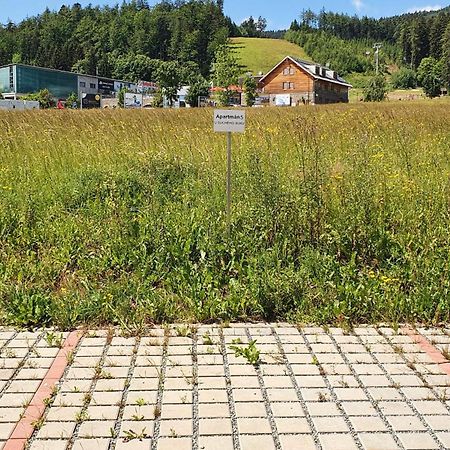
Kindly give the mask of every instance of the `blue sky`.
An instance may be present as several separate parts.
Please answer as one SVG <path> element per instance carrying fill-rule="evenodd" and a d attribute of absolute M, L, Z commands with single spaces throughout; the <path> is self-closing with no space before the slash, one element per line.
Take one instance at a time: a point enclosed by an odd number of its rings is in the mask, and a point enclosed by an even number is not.
<path fill-rule="evenodd" d="M 351 14 L 366 15 L 373 17 L 389 16 L 422 9 L 436 9 L 448 5 L 448 0 L 399 0 L 395 1 L 389 0 L 305 0 L 225 0 L 225 11 L 235 22 L 240 23 L 251 15 L 256 16 L 263 15 L 268 21 L 268 29 L 278 29 L 288 27 L 291 21 L 298 16 L 302 9 L 309 8 L 318 11 L 323 7 L 327 10 Z M 71 0 L 66 1 L 52 0 L 0 0 L 0 23 L 6 23 L 9 18 L 16 22 L 28 16 L 36 15 L 44 10 L 47 6 L 51 9 L 59 9 L 62 4 L 71 4 L 76 2 Z M 78 0 L 83 6 L 90 3 L 103 5 L 107 4 L 112 5 L 116 4 L 118 0 Z M 157 0 L 150 0 L 149 4 L 155 4 Z"/>

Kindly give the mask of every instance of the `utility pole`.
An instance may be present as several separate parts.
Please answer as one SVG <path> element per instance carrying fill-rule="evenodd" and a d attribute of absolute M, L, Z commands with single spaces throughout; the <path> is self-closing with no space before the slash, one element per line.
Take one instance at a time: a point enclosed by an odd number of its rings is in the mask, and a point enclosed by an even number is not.
<path fill-rule="evenodd" d="M 373 48 L 375 49 L 375 53 L 376 71 L 377 76 L 379 72 L 379 52 L 382 47 L 382 44 L 380 43 L 375 43 L 373 46 Z"/>

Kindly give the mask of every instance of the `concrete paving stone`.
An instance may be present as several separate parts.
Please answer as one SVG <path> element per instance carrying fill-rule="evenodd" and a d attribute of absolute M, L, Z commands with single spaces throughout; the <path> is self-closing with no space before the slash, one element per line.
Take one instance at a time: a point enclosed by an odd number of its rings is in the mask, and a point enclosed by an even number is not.
<path fill-rule="evenodd" d="M 333 364 L 321 364 L 322 369 L 326 375 L 351 375 L 352 373 L 350 367 L 345 364 L 337 364 L 331 363 Z"/>
<path fill-rule="evenodd" d="M 210 376 L 217 377 L 224 376 L 224 369 L 223 365 L 211 365 L 205 366 L 201 365 L 203 366 L 198 366 L 198 377 L 206 377 Z M 244 366 L 232 366 L 233 370 L 233 375 L 245 375 L 253 373 L 248 369 L 253 369 L 252 367 Z M 241 367 L 245 367 L 245 371 L 240 369 Z M 230 368 L 230 374 L 231 372 L 231 366 Z"/>
<path fill-rule="evenodd" d="M 382 375 L 360 375 L 360 379 L 364 386 L 369 387 L 387 387 L 391 384 L 389 380 L 386 376 Z"/>
<path fill-rule="evenodd" d="M 93 392 L 91 402 L 92 405 L 115 405 L 121 402 L 123 393 L 119 391 L 115 391 L 111 392 Z"/>
<path fill-rule="evenodd" d="M 192 450 L 192 438 L 169 438 L 162 438 L 158 439 L 157 450 L 171 450 L 175 449 L 180 450 Z"/>
<path fill-rule="evenodd" d="M 326 334 L 310 334 L 304 333 L 307 338 L 309 342 L 317 344 L 318 343 L 334 344 L 330 336 Z"/>
<path fill-rule="evenodd" d="M 319 439 L 322 445 L 322 450 L 357 450 L 358 448 L 355 443 L 352 437 L 348 434 L 342 434 L 328 433 L 326 434 L 319 434 Z"/>
<path fill-rule="evenodd" d="M 78 413 L 82 410 L 82 406 L 76 407 L 71 407 L 69 406 L 65 407 L 61 407 L 53 406 L 49 408 L 46 418 L 46 422 L 75 421 Z"/>
<path fill-rule="evenodd" d="M 286 355 L 287 359 L 290 364 L 311 364 L 313 359 L 312 356 L 308 353 L 304 353 L 306 354 L 290 354 Z"/>
<path fill-rule="evenodd" d="M 268 397 L 271 402 L 284 402 L 297 401 L 297 393 L 293 388 L 285 389 L 268 388 L 267 393 Z M 257 390 L 254 390 L 255 394 L 254 393 L 255 401 L 261 401 L 263 400 L 261 392 Z M 234 390 L 235 402 L 236 400 L 236 392 L 239 392 Z M 316 389 L 311 389 L 316 392 Z M 247 401 L 249 400 L 244 400 Z"/>
<path fill-rule="evenodd" d="M 39 368 L 23 368 L 17 373 L 16 378 L 16 380 L 32 380 L 43 379 L 47 373 L 48 369 L 44 368 L 45 369 Z"/>
<path fill-rule="evenodd" d="M 420 420 L 415 416 L 390 416 L 386 417 L 393 428 L 396 432 L 403 431 L 425 431 L 426 429 Z"/>
<path fill-rule="evenodd" d="M 413 409 L 409 407 L 407 403 L 403 402 L 393 401 L 381 401 L 377 403 L 384 415 L 413 415 L 414 413 Z"/>
<path fill-rule="evenodd" d="M 238 421 L 238 427 L 239 433 L 244 434 L 271 434 L 272 432 L 270 424 L 267 418 L 238 418 L 237 423 Z"/>
<path fill-rule="evenodd" d="M 90 347 L 102 347 L 102 348 L 106 345 L 107 341 L 107 337 L 83 337 L 81 341 L 81 348 Z"/>
<path fill-rule="evenodd" d="M 378 333 L 376 329 L 372 327 L 366 327 L 362 326 L 360 327 L 356 327 L 353 329 L 353 333 L 356 335 L 360 336 L 367 335 L 378 336 Z"/>
<path fill-rule="evenodd" d="M 72 379 L 70 380 L 65 380 L 61 385 L 60 392 L 63 393 L 70 393 L 85 392 L 89 391 L 92 381 L 93 380 L 82 380 Z"/>
<path fill-rule="evenodd" d="M 428 433 L 397 433 L 398 437 L 404 446 L 406 450 L 432 450 L 440 448 L 438 445 Z"/>
<path fill-rule="evenodd" d="M 447 431 L 443 432 L 437 432 L 436 434 L 438 438 L 444 445 L 446 449 L 450 449 L 450 431 Z"/>
<path fill-rule="evenodd" d="M 234 450 L 233 440 L 231 436 L 199 436 L 199 450 Z"/>
<path fill-rule="evenodd" d="M 155 404 L 151 404 L 149 405 L 140 406 L 136 405 L 129 405 L 125 406 L 123 416 L 123 420 L 138 420 L 142 418 L 145 420 L 153 420 L 155 415 Z"/>
<path fill-rule="evenodd" d="M 192 404 L 192 390 L 164 390 L 163 395 L 163 404 Z"/>
<path fill-rule="evenodd" d="M 274 402 L 270 404 L 274 417 L 304 417 L 305 413 L 302 406 L 299 402 Z"/>
<path fill-rule="evenodd" d="M 76 356 L 79 357 L 97 357 L 102 356 L 105 347 L 99 346 L 95 347 L 80 347 L 77 351 Z"/>
<path fill-rule="evenodd" d="M 138 421 L 132 420 L 133 421 L 124 420 L 121 424 L 119 434 L 119 438 L 125 438 L 131 433 L 140 436 L 144 439 L 147 438 L 152 437 L 153 433 L 154 425 L 154 420 L 142 420 Z"/>
<path fill-rule="evenodd" d="M 350 401 L 355 400 L 353 401 L 362 400 L 366 401 L 369 399 L 368 398 L 365 392 L 362 388 L 335 388 L 334 391 L 336 394 L 339 400 L 346 400 Z"/>
<path fill-rule="evenodd" d="M 397 388 L 391 387 L 369 387 L 368 390 L 371 395 L 375 401 L 390 400 L 402 400 L 402 398 L 401 394 Z"/>
<path fill-rule="evenodd" d="M 314 375 L 319 376 L 320 374 L 319 368 L 317 365 L 311 364 L 291 364 L 291 368 L 294 374 L 299 376 L 306 375 Z"/>
<path fill-rule="evenodd" d="M 450 376 L 448 375 L 424 375 L 425 378 L 428 383 L 434 386 L 450 387 Z"/>
<path fill-rule="evenodd" d="M 90 405 L 87 409 L 87 413 L 90 419 L 95 420 L 117 420 L 119 413 L 119 406 L 113 406 L 115 405 L 107 406 L 98 406 Z"/>
<path fill-rule="evenodd" d="M 155 367 L 159 369 L 161 365 L 162 361 L 162 357 L 160 356 L 151 355 L 149 356 L 137 356 L 135 363 L 135 366 L 138 367 L 152 368 Z"/>
<path fill-rule="evenodd" d="M 317 448 L 312 437 L 310 435 L 306 435 L 279 435 L 281 445 L 283 450 L 291 450 L 295 449 L 308 450 L 316 450 Z"/>
<path fill-rule="evenodd" d="M 352 416 L 350 419 L 352 424 L 354 428 L 357 432 L 380 432 L 387 431 L 387 428 L 383 421 L 378 417 L 372 416 L 366 417 L 356 416 Z"/>
<path fill-rule="evenodd" d="M 193 372 L 192 367 L 188 366 L 177 366 L 175 367 L 168 367 L 167 366 L 165 375 L 166 379 L 169 378 L 192 378 L 193 374 Z M 213 376 L 218 376 L 214 374 L 213 374 Z"/>
<path fill-rule="evenodd" d="M 265 365 L 261 366 L 261 371 L 262 375 L 267 376 L 278 376 L 285 377 L 288 373 L 287 367 L 283 364 L 272 364 L 270 365 Z"/>
<path fill-rule="evenodd" d="M 0 440 L 7 440 L 10 436 L 16 425 L 16 422 L 7 422 L 5 423 L 0 423 Z"/>
<path fill-rule="evenodd" d="M 165 437 L 188 436 L 192 436 L 193 432 L 193 421 L 184 419 L 180 420 L 176 420 L 170 419 L 172 420 L 161 420 L 160 425 L 160 435 Z"/>
<path fill-rule="evenodd" d="M 423 387 L 423 383 L 421 379 L 415 375 L 411 374 L 412 375 L 391 375 L 394 382 L 400 384 L 401 387 Z"/>
<path fill-rule="evenodd" d="M 7 389 L 6 392 L 11 393 L 35 393 L 42 381 L 40 380 L 13 380 Z"/>
<path fill-rule="evenodd" d="M 448 410 L 443 403 L 437 400 L 421 400 L 417 401 L 412 401 L 415 408 L 422 414 L 427 415 L 425 414 L 434 415 L 444 415 L 448 414 Z"/>
<path fill-rule="evenodd" d="M 356 374 L 361 375 L 382 375 L 384 374 L 383 370 L 376 364 L 374 363 L 372 364 L 354 364 L 353 368 Z"/>
<path fill-rule="evenodd" d="M 133 379 L 142 378 L 159 378 L 161 372 L 159 367 L 147 367 L 141 366 L 139 367 L 135 367 L 133 371 Z"/>
<path fill-rule="evenodd" d="M 64 450 L 66 449 L 68 444 L 68 440 L 63 439 L 61 440 L 39 439 L 35 439 L 31 444 L 30 446 L 30 450 Z"/>
<path fill-rule="evenodd" d="M 291 354 L 307 354 L 309 355 L 310 353 L 306 344 L 285 344 L 284 343 L 283 348 L 284 353 L 288 356 Z M 274 352 L 278 354 L 278 351 Z"/>
<path fill-rule="evenodd" d="M 390 344 L 383 342 L 379 342 L 381 343 L 375 343 L 369 344 L 370 346 L 370 352 L 373 353 L 377 354 L 377 357 L 379 356 L 378 354 L 389 354 L 394 353 L 394 349 Z"/>
<path fill-rule="evenodd" d="M 37 439 L 59 439 L 70 438 L 72 435 L 76 425 L 75 421 L 71 422 L 54 422 L 44 423 L 40 429 L 37 434 Z"/>
<path fill-rule="evenodd" d="M 263 378 L 264 384 L 266 388 L 290 388 L 292 387 L 292 383 L 289 377 L 285 376 L 264 376 Z"/>
<path fill-rule="evenodd" d="M 387 373 L 391 375 L 411 375 L 415 372 L 404 363 L 394 363 L 392 364 L 383 364 L 383 366 Z"/>
<path fill-rule="evenodd" d="M 424 353 L 415 353 L 411 354 L 405 354 L 404 357 L 409 361 L 415 363 L 431 364 L 434 362 L 433 360 L 428 354 Z"/>
<path fill-rule="evenodd" d="M 223 364 L 223 359 L 222 355 L 214 355 L 208 354 L 206 355 L 198 355 L 198 364 L 201 365 L 219 365 Z"/>
<path fill-rule="evenodd" d="M 118 440 L 116 446 L 116 450 L 150 450 L 152 446 L 152 440 L 151 438 L 147 438 L 139 440 L 140 439 L 127 440 L 122 438 Z"/>
<path fill-rule="evenodd" d="M 96 439 L 77 439 L 74 443 L 72 449 L 75 450 L 108 450 L 110 441 L 109 439 L 94 438 Z"/>
<path fill-rule="evenodd" d="M 313 417 L 313 422 L 316 428 L 319 433 L 339 433 L 344 432 L 348 433 L 349 429 L 343 417 L 338 416 L 334 417 Z"/>
<path fill-rule="evenodd" d="M 121 348 L 128 347 L 133 348 L 136 342 L 136 338 L 133 337 L 129 338 L 118 336 L 114 336 L 116 337 L 113 337 L 110 343 L 110 348 L 112 348 L 116 347 Z"/>
<path fill-rule="evenodd" d="M 235 409 L 237 417 L 266 417 L 267 414 L 264 402 L 250 402 L 248 403 L 235 403 Z"/>
<path fill-rule="evenodd" d="M 169 349 L 173 348 L 175 346 L 187 347 L 191 348 L 193 341 L 191 337 L 177 336 L 169 338 Z"/>
<path fill-rule="evenodd" d="M 329 401 L 332 395 L 330 390 L 325 388 L 313 388 L 307 389 L 301 388 L 303 389 L 300 389 L 302 397 L 304 401 L 310 402 L 325 401 Z M 291 401 L 296 399 L 294 398 L 289 400 L 291 400 Z"/>
<path fill-rule="evenodd" d="M 95 391 L 99 392 L 100 391 L 123 391 L 126 383 L 126 379 L 122 378 L 114 378 L 112 379 L 100 379 L 96 381 L 95 387 Z"/>
<path fill-rule="evenodd" d="M 429 398 L 434 400 L 434 397 L 432 393 L 429 388 L 425 387 L 402 387 L 402 391 L 409 399 L 414 400 L 425 400 Z"/>
<path fill-rule="evenodd" d="M 16 422 L 20 419 L 22 412 L 23 414 L 24 409 L 23 407 L 1 407 L 0 410 L 0 423 Z"/>
<path fill-rule="evenodd" d="M 106 356 L 105 360 L 104 361 L 104 367 L 126 367 L 128 368 L 131 363 L 132 358 L 131 354 L 130 356 Z"/>
<path fill-rule="evenodd" d="M 365 353 L 363 354 L 360 353 L 356 354 L 350 354 L 346 355 L 346 356 L 348 360 L 351 364 L 370 364 L 374 363 L 373 358 L 369 353 Z"/>
<path fill-rule="evenodd" d="M 34 357 L 30 358 L 28 358 L 25 364 L 25 367 L 30 368 L 43 368 L 48 369 L 52 364 L 54 360 L 54 358 Z M 1 361 L 0 364 L 1 366 Z"/>
<path fill-rule="evenodd" d="M 234 376 L 230 377 L 231 385 L 233 389 L 240 388 L 250 388 L 254 389 L 259 387 L 259 383 L 257 375 L 255 374 L 254 376 L 240 377 Z M 219 383 L 216 381 L 213 386 L 214 388 L 221 387 L 225 388 L 225 379 L 220 380 L 223 382 L 223 386 L 218 386 Z"/>
<path fill-rule="evenodd" d="M 363 446 L 364 450 L 395 450 L 399 449 L 399 448 L 392 436 L 387 433 L 360 433 L 358 435 L 360 439 Z"/>
<path fill-rule="evenodd" d="M 231 425 L 231 421 L 228 419 L 218 418 L 220 419 L 207 419 L 199 418 L 199 433 L 201 436 L 216 435 L 231 435 L 232 431 Z"/>
<path fill-rule="evenodd" d="M 185 366 L 190 366 L 192 363 L 192 356 L 182 355 L 176 355 L 174 356 L 170 356 L 170 358 L 168 358 L 168 365 L 169 365 L 178 366 L 176 365 Z"/>
<path fill-rule="evenodd" d="M 115 421 L 113 420 L 106 421 L 104 420 L 98 421 L 90 420 L 82 422 L 79 428 L 78 436 L 82 438 L 110 438 L 114 429 L 115 425 Z"/>
<path fill-rule="evenodd" d="M 127 378 L 129 371 L 129 367 L 105 367 L 104 370 L 109 376 L 115 379 L 120 378 Z"/>
<path fill-rule="evenodd" d="M 434 431 L 449 431 L 450 429 L 450 415 L 437 415 L 433 416 L 429 415 L 430 416 L 423 416 L 426 421 Z"/>
<path fill-rule="evenodd" d="M 321 376 L 295 376 L 296 381 L 299 387 L 307 387 L 309 388 L 314 387 L 323 388 L 327 387 L 325 382 Z"/>
<path fill-rule="evenodd" d="M 222 390 L 214 389 L 208 390 L 199 388 L 198 395 L 199 403 L 224 403 L 228 402 L 228 398 L 226 390 Z M 233 390 L 233 392 L 237 393 L 241 391 L 240 389 L 236 390 Z"/>
<path fill-rule="evenodd" d="M 94 356 L 90 357 L 86 356 L 84 357 L 76 356 L 74 359 L 73 363 L 71 365 L 72 368 L 87 368 L 91 370 L 96 367 L 99 363 L 102 357 L 98 356 Z"/>
<path fill-rule="evenodd" d="M 29 393 L 4 393 L 0 399 L 0 407 L 22 407 L 26 405 L 30 402 L 33 395 Z"/>
<path fill-rule="evenodd" d="M 277 429 L 278 433 L 281 434 L 285 433 L 288 434 L 311 433 L 311 429 L 306 418 L 302 417 L 276 417 L 275 422 Z"/>
<path fill-rule="evenodd" d="M 0 368 L 0 380 L 9 380 L 13 375 L 15 370 L 13 369 L 15 368 L 9 369 Z"/>
<path fill-rule="evenodd" d="M 359 342 L 359 340 L 357 336 L 347 335 L 335 335 L 333 332 L 333 336 L 335 340 L 338 344 L 358 344 Z"/>
<path fill-rule="evenodd" d="M 151 358 L 151 359 L 155 358 L 157 359 L 162 357 L 163 351 L 163 346 L 162 346 L 160 341 L 159 341 L 154 340 L 154 345 L 141 345 L 138 347 L 137 354 L 137 358 L 138 360 L 142 360 L 145 358 Z"/>
<path fill-rule="evenodd" d="M 126 400 L 126 404 L 129 405 L 137 405 L 142 403 L 142 399 L 145 403 L 149 404 L 153 404 L 156 403 L 158 391 L 154 390 L 152 391 L 129 391 Z"/>
<path fill-rule="evenodd" d="M 186 390 L 192 387 L 193 383 L 193 379 L 191 378 L 179 377 L 181 378 L 165 378 L 164 383 L 164 389 L 173 390 Z M 224 378 L 217 378 L 209 377 L 214 387 L 220 387 L 225 388 L 225 382 Z M 200 378 L 198 380 L 199 385 L 205 381 L 201 381 Z M 201 379 L 204 380 L 204 378 Z"/>
<path fill-rule="evenodd" d="M 348 416 L 377 416 L 378 414 L 376 410 L 370 402 L 360 401 L 342 401 L 342 406 Z"/>
<path fill-rule="evenodd" d="M 123 346 L 125 347 L 117 346 L 110 346 L 107 351 L 106 355 L 109 356 L 124 356 L 133 355 L 134 351 L 134 347 L 130 346 Z"/>
<path fill-rule="evenodd" d="M 313 352 L 317 355 L 318 354 L 327 353 L 325 354 L 334 353 L 338 353 L 338 349 L 333 345 L 335 344 L 318 344 L 310 343 Z"/>
<path fill-rule="evenodd" d="M 159 379 L 157 378 L 132 378 L 129 385 L 129 390 L 132 391 L 149 391 L 158 390 L 159 383 Z M 124 381 L 123 381 L 125 384 L 125 379 Z M 167 388 L 169 389 L 168 385 Z"/>
<path fill-rule="evenodd" d="M 193 413 L 193 409 L 192 405 L 185 404 L 173 405 L 167 404 L 163 404 L 161 410 L 161 419 L 181 419 L 192 418 Z"/>
<path fill-rule="evenodd" d="M 359 384 L 356 378 L 352 375 L 327 375 L 327 378 L 332 387 L 359 387 Z"/>
<path fill-rule="evenodd" d="M 355 344 L 353 343 L 349 343 L 351 344 L 340 344 L 340 351 L 346 354 L 363 354 L 368 351 L 367 350 L 365 346 L 359 343 Z"/>
<path fill-rule="evenodd" d="M 240 439 L 241 445 L 242 450 L 253 450 L 270 449 L 275 448 L 273 437 L 271 434 L 263 434 L 259 435 L 240 435 Z"/>
<path fill-rule="evenodd" d="M 83 379 L 92 380 L 95 374 L 95 372 L 94 368 L 79 368 L 71 367 L 68 372 L 66 378 L 68 380 L 74 379 L 77 380 Z"/>
<path fill-rule="evenodd" d="M 167 351 L 169 358 L 176 356 L 182 355 L 183 356 L 188 356 L 192 359 L 191 353 L 192 355 L 192 347 L 190 346 L 170 346 Z"/>
<path fill-rule="evenodd" d="M 229 405 L 226 403 L 210 404 L 212 403 L 202 403 L 198 405 L 198 413 L 199 417 L 208 418 L 225 418 L 230 417 Z"/>

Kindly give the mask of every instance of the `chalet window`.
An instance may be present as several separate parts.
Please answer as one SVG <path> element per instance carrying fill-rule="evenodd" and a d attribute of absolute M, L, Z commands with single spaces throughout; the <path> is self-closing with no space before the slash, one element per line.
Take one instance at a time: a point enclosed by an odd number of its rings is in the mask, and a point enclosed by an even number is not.
<path fill-rule="evenodd" d="M 80 87 L 86 87 L 86 83 L 82 81 L 80 81 Z"/>
<path fill-rule="evenodd" d="M 290 83 L 288 82 L 283 82 L 283 88 L 284 90 L 288 90 L 290 85 Z"/>
<path fill-rule="evenodd" d="M 289 68 L 290 72 L 289 71 L 290 75 L 294 75 L 295 73 L 295 68 L 293 67 L 291 67 Z"/>
<path fill-rule="evenodd" d="M 283 70 L 283 75 L 289 75 L 290 73 L 290 68 L 288 67 Z"/>
<path fill-rule="evenodd" d="M 289 88 L 292 89 L 296 88 L 295 87 L 293 82 L 290 82 L 289 84 Z"/>

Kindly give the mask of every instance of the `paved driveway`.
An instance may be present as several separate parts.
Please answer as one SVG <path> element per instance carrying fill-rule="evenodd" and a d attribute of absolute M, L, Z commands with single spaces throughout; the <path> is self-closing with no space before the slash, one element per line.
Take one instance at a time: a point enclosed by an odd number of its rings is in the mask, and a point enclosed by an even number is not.
<path fill-rule="evenodd" d="M 301 329 L 285 324 L 237 324 L 227 328 L 213 326 L 157 328 L 140 337 L 121 337 L 115 330 L 63 333 L 43 331 L 33 332 L 0 331 L 0 441 L 4 449 L 122 449 L 229 450 L 311 449 L 336 450 L 450 449 L 450 328 L 426 329 L 361 327 L 348 332 L 335 328 L 328 329 L 309 327 Z"/>

